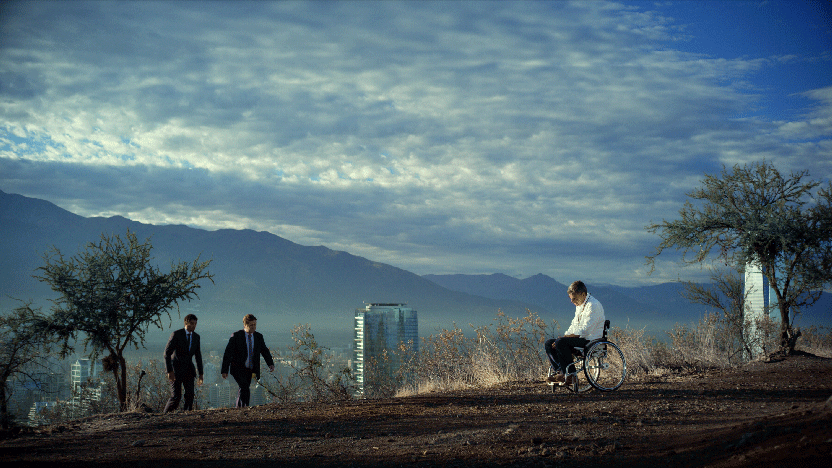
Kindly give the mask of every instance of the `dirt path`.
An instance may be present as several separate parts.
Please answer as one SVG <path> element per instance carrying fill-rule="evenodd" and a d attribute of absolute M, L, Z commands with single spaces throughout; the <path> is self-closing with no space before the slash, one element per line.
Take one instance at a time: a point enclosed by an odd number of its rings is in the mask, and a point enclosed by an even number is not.
<path fill-rule="evenodd" d="M 803 468 L 832 466 L 832 406 L 832 359 L 804 356 L 794 356 L 774 363 L 753 363 L 741 369 L 704 376 L 667 377 L 630 381 L 615 392 L 574 395 L 564 391 L 552 395 L 548 386 L 534 382 L 513 382 L 493 388 L 392 399 L 319 404 L 268 405 L 246 410 L 222 409 L 165 415 L 132 413 L 98 416 L 0 441 L 0 463 L 7 466 L 151 466 L 300 466 L 493 466 L 612 467 L 661 466 L 688 467 L 795 466 Z"/>

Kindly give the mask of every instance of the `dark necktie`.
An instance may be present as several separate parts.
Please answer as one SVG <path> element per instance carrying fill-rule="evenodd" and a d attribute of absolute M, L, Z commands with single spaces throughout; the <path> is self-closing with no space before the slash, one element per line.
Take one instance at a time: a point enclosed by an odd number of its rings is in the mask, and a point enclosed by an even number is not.
<path fill-rule="evenodd" d="M 190 353 L 191 349 L 191 343 L 192 345 L 191 337 L 191 333 L 187 333 L 188 341 L 188 350 Z"/>
<path fill-rule="evenodd" d="M 253 353 L 253 338 L 251 334 L 247 334 L 248 348 L 249 360 L 250 368 L 254 369 L 253 368 L 253 362 L 254 358 Z"/>

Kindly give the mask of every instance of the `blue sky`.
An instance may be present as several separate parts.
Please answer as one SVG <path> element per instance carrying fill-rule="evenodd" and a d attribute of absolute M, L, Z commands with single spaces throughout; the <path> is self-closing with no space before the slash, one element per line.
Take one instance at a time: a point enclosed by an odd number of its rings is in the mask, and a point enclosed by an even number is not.
<path fill-rule="evenodd" d="M 267 231 L 303 245 L 324 245 L 423 274 L 503 272 L 520 278 L 542 272 L 559 280 L 634 285 L 704 277 L 702 270 L 680 267 L 674 252 L 663 253 L 652 276 L 643 261 L 659 242 L 644 225 L 676 217 L 687 196 L 705 176 L 729 166 L 767 160 L 784 172 L 807 169 L 814 180 L 832 179 L 832 11 L 826 2 L 600 2 L 424 2 L 107 2 L 11 2 L 0 3 L 0 190 L 45 199 L 82 216 L 123 216 L 146 223 Z"/>

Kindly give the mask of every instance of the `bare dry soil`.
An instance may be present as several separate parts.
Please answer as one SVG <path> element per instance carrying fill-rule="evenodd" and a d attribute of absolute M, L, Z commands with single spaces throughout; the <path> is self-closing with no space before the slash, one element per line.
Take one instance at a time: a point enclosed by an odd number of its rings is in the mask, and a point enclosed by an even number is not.
<path fill-rule="evenodd" d="M 98 416 L 24 432 L 0 441 L 0 464 L 7 466 L 80 466 L 91 467 L 232 466 L 239 467 L 282 466 L 356 467 L 425 466 L 648 467 L 663 465 L 677 467 L 832 467 L 832 359 L 799 354 L 765 363 L 756 361 L 740 369 L 701 374 L 654 377 L 628 381 L 619 389 L 610 393 L 593 392 L 577 395 L 562 389 L 553 394 L 549 386 L 538 382 L 512 382 L 489 388 L 390 399 L 349 401 L 336 403 L 273 404 L 246 409 L 219 409 L 167 414 L 124 413 Z"/>

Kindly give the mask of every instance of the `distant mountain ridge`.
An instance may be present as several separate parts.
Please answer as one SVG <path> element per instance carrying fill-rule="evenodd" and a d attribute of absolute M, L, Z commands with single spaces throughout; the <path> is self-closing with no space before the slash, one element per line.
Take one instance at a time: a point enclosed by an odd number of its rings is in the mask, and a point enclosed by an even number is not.
<path fill-rule="evenodd" d="M 546 322 L 556 319 L 564 330 L 575 312 L 566 295 L 566 285 L 542 274 L 519 280 L 503 274 L 483 275 L 417 275 L 399 268 L 321 246 L 313 247 L 303 246 L 266 232 L 227 229 L 210 231 L 179 225 L 154 226 L 137 222 L 118 216 L 107 218 L 78 216 L 47 201 L 0 192 L 0 310 L 8 311 L 20 304 L 13 299 L 31 300 L 46 309 L 55 293 L 31 276 L 43 262 L 43 255 L 55 246 L 66 256 L 74 256 L 90 242 L 98 241 L 103 233 L 123 236 L 129 228 L 142 240 L 150 236 L 155 260 L 163 269 L 176 260 L 213 259 L 209 270 L 215 275 L 214 283 L 203 281 L 199 300 L 181 305 L 183 311 L 195 311 L 200 317 L 200 331 L 227 337 L 226 333 L 239 328 L 242 315 L 250 312 L 258 316 L 262 325 L 278 330 L 284 337 L 295 323 L 310 323 L 315 331 L 326 331 L 337 335 L 337 340 L 351 342 L 354 310 L 367 302 L 405 302 L 419 312 L 420 334 L 424 336 L 456 324 L 466 329 L 469 323 L 479 325 L 491 323 L 499 310 L 511 316 L 524 316 L 528 310 L 538 313 Z M 689 324 L 701 317 L 704 307 L 689 303 L 678 294 L 682 287 L 679 283 L 632 288 L 588 283 L 589 291 L 600 299 L 613 326 L 642 328 L 658 334 L 677 323 Z M 179 318 L 174 314 L 172 327 L 179 327 Z"/>
<path fill-rule="evenodd" d="M 501 309 L 513 315 L 523 314 L 527 308 L 545 313 L 541 308 L 511 300 L 491 299 L 449 290 L 405 270 L 325 247 L 309 247 L 300 245 L 266 232 L 247 230 L 228 230 L 209 231 L 178 225 L 155 226 L 137 222 L 118 216 L 107 218 L 77 216 L 47 201 L 0 192 L 0 308 L 7 311 L 20 304 L 14 299 L 31 300 L 47 309 L 54 294 L 48 286 L 32 278 L 36 268 L 43 265 L 43 255 L 55 246 L 66 256 L 74 256 L 90 242 L 98 241 L 103 233 L 124 236 L 129 228 L 142 240 L 150 236 L 155 260 L 163 269 L 175 260 L 213 259 L 209 269 L 215 275 L 214 283 L 204 282 L 198 292 L 201 299 L 181 306 L 200 311 L 200 329 L 239 327 L 243 315 L 250 312 L 280 322 L 283 328 L 296 323 L 310 323 L 314 329 L 329 329 L 348 335 L 352 332 L 354 310 L 367 302 L 405 302 L 419 311 L 421 334 L 431 333 L 435 328 L 490 320 Z M 174 326 L 178 326 L 178 318 L 174 317 Z"/>
<path fill-rule="evenodd" d="M 678 282 L 647 286 L 629 287 L 587 284 L 588 291 L 598 299 L 604 307 L 606 318 L 610 320 L 612 326 L 645 329 L 655 336 L 671 330 L 676 324 L 689 325 L 698 322 L 706 313 L 714 311 L 702 305 L 693 303 L 683 296 L 684 285 Z M 518 279 L 503 274 L 481 275 L 452 274 L 448 275 L 423 275 L 428 279 L 449 289 L 495 299 L 518 300 L 540 307 L 552 313 L 557 319 L 562 329 L 567 328 L 574 314 L 574 307 L 569 301 L 566 293 L 567 285 L 541 274 L 524 279 Z M 799 317 L 795 324 L 800 327 L 813 326 L 832 327 L 832 294 L 823 293 L 819 301 Z"/>
<path fill-rule="evenodd" d="M 604 306 L 605 314 L 613 326 L 637 328 L 646 328 L 653 332 L 657 332 L 670 329 L 677 323 L 688 324 L 699 319 L 708 309 L 703 306 L 691 303 L 682 297 L 680 293 L 684 287 L 679 283 L 666 283 L 654 286 L 631 288 L 607 285 L 595 285 L 588 283 L 587 288 Z M 574 314 L 575 307 L 570 303 L 566 292 L 568 285 L 557 281 L 543 274 L 538 274 L 525 279 L 518 279 L 503 274 L 483 275 L 423 275 L 428 279 L 449 289 L 496 299 L 518 300 L 538 306 L 554 314 L 563 330 L 567 328 Z"/>

